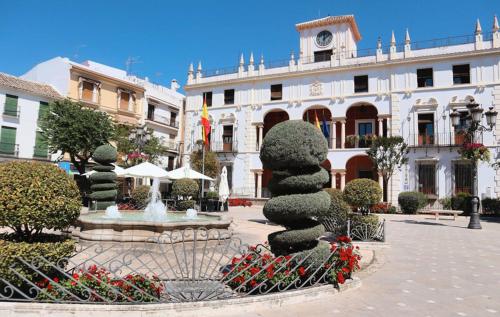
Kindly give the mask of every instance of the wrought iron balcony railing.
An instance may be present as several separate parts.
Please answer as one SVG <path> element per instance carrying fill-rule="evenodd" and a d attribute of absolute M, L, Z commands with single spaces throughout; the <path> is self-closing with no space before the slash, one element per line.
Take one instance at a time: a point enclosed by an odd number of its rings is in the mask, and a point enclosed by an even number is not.
<path fill-rule="evenodd" d="M 164 125 L 175 128 L 179 129 L 179 122 L 175 120 L 172 120 L 172 118 L 164 117 L 166 116 L 154 115 L 152 116 L 148 115 L 147 118 L 147 120 Z"/>
<path fill-rule="evenodd" d="M 4 107 L 3 115 L 6 116 L 12 117 L 19 118 L 20 112 L 18 109 L 14 110 L 5 109 Z"/>
<path fill-rule="evenodd" d="M 50 159 L 50 154 L 48 150 L 47 146 L 35 146 L 34 148 L 33 157 L 35 158 L 42 159 L 46 159 L 46 160 Z"/>
<path fill-rule="evenodd" d="M 211 142 L 211 150 L 214 152 L 222 152 L 233 153 L 238 151 L 238 144 L 236 140 L 230 140 L 226 141 L 217 141 Z"/>
<path fill-rule="evenodd" d="M 0 142 L 0 155 L 7 156 L 11 156 L 18 157 L 19 155 L 19 144 L 10 143 L 6 142 Z"/>
<path fill-rule="evenodd" d="M 465 134 L 461 133 L 445 132 L 447 133 L 423 134 L 410 134 L 406 141 L 409 147 L 419 148 L 438 147 L 446 147 L 461 146 L 466 141 L 467 137 Z M 482 143 L 483 139 L 481 134 L 476 134 L 475 138 L 475 142 Z"/>

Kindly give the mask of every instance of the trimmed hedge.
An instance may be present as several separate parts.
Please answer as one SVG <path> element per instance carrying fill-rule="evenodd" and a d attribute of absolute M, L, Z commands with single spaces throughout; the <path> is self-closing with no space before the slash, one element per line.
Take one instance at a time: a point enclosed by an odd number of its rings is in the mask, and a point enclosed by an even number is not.
<path fill-rule="evenodd" d="M 104 190 L 100 189 L 102 190 L 92 192 L 89 196 L 92 200 L 101 201 L 99 202 L 106 201 L 114 201 L 114 199 L 117 195 L 117 191 L 116 189 L 108 190 Z"/>
<path fill-rule="evenodd" d="M 109 144 L 105 144 L 96 148 L 93 155 L 93 159 L 98 163 L 94 168 L 95 173 L 89 176 L 92 183 L 91 188 L 92 192 L 89 196 L 91 200 L 97 200 L 96 209 L 104 209 L 109 206 L 114 205 L 117 197 L 118 191 L 116 188 L 116 175 L 113 171 L 114 167 L 111 163 L 116 162 L 117 156 L 117 152 L 115 148 Z"/>
<path fill-rule="evenodd" d="M 345 185 L 344 192 L 344 198 L 348 204 L 357 209 L 363 209 L 365 210 L 372 206 L 381 201 L 382 197 L 382 191 L 378 183 L 370 179 L 363 178 L 359 179 L 355 179 L 349 182 Z"/>
<path fill-rule="evenodd" d="M 485 198 L 482 201 L 483 214 L 488 215 L 495 215 L 500 216 L 500 199 Z"/>
<path fill-rule="evenodd" d="M 195 206 L 195 200 L 181 200 L 183 201 L 178 201 L 176 206 L 179 211 L 183 211 L 188 209 L 196 207 Z"/>
<path fill-rule="evenodd" d="M 322 189 L 330 195 L 330 204 L 329 211 L 327 217 L 332 217 L 339 223 L 344 223 L 348 220 L 348 215 L 351 211 L 351 207 L 349 205 L 344 199 L 343 193 L 339 190 L 334 188 L 325 188 L 327 189 Z"/>
<path fill-rule="evenodd" d="M 30 241 L 36 238 L 36 234 L 40 234 L 43 229 L 54 230 L 61 230 L 73 224 L 79 216 L 81 207 L 81 197 L 76 183 L 62 170 L 52 164 L 37 162 L 12 161 L 0 164 L 0 226 L 9 227 L 14 231 L 20 240 Z"/>
<path fill-rule="evenodd" d="M 410 214 L 414 214 L 420 209 L 424 208 L 427 204 L 427 198 L 425 194 L 418 192 L 413 191 L 411 192 L 401 192 L 398 196 L 398 203 L 403 213 Z"/>
<path fill-rule="evenodd" d="M 131 193 L 131 197 L 132 201 L 138 209 L 144 209 L 149 201 L 150 199 L 149 193 L 150 189 L 150 186 L 146 185 L 142 185 L 135 187 L 133 191 Z"/>
<path fill-rule="evenodd" d="M 98 164 L 93 167 L 94 172 L 95 171 L 100 172 L 110 172 L 114 170 L 115 168 L 115 166 L 111 165 L 102 165 Z"/>
<path fill-rule="evenodd" d="M 172 195 L 176 196 L 180 196 L 184 198 L 182 199 L 186 199 L 189 197 L 196 198 L 198 195 L 199 188 L 198 184 L 195 180 L 186 178 L 182 178 L 182 179 L 175 180 L 172 187 Z"/>
<path fill-rule="evenodd" d="M 92 184 L 99 183 L 114 183 L 117 177 L 115 172 L 97 172 L 90 175 L 89 178 L 92 183 Z"/>
<path fill-rule="evenodd" d="M 272 251 L 276 255 L 284 255 L 309 251 L 316 254 L 307 260 L 312 264 L 322 262 L 329 253 L 328 247 L 324 248 L 323 243 L 319 243 L 318 239 L 324 232 L 324 227 L 315 218 L 320 218 L 328 215 L 331 202 L 329 194 L 321 190 L 324 184 L 329 180 L 328 173 L 319 166 L 326 158 L 328 149 L 326 140 L 322 133 L 310 123 L 300 120 L 295 121 L 287 121 L 277 124 L 266 134 L 261 148 L 260 157 L 264 167 L 272 170 L 273 174 L 268 187 L 273 196 L 264 206 L 263 213 L 270 221 L 284 226 L 287 230 L 272 233 L 267 237 Z"/>
<path fill-rule="evenodd" d="M 109 144 L 105 144 L 98 147 L 97 147 L 92 156 L 95 161 L 101 163 L 99 164 L 105 165 L 110 164 L 116 162 L 117 154 L 117 150 L 113 146 Z"/>
<path fill-rule="evenodd" d="M 118 186 L 114 183 L 97 183 L 91 185 L 90 188 L 92 191 L 97 190 L 107 190 L 116 189 L 117 187 Z"/>
<path fill-rule="evenodd" d="M 351 230 L 356 227 L 362 225 L 367 225 L 373 227 L 379 226 L 378 225 L 379 221 L 379 217 L 378 216 L 373 214 L 365 215 L 363 215 L 354 213 L 349 215 L 349 217 L 351 224 Z"/>
<path fill-rule="evenodd" d="M 16 264 L 16 269 L 29 280 L 33 282 L 39 281 L 45 279 L 41 276 L 38 276 L 19 261 L 18 258 L 21 258 L 28 262 L 34 261 L 40 265 L 39 270 L 49 276 L 53 276 L 56 272 L 48 263 L 35 260 L 41 255 L 51 263 L 57 263 L 64 266 L 67 262 L 64 258 L 69 258 L 74 253 L 76 244 L 74 240 L 52 235 L 44 235 L 40 237 L 42 242 L 36 242 L 32 243 L 12 241 L 13 236 L 3 235 L 0 238 L 0 277 L 8 281 L 17 287 L 25 290 L 31 287 L 13 272 L 9 268 L 11 265 Z M 0 280 L 0 290 L 5 287 Z"/>

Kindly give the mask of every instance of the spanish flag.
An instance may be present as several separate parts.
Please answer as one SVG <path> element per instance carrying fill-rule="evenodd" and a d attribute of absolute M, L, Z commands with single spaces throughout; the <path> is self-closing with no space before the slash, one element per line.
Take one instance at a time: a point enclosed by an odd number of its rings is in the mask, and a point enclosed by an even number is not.
<path fill-rule="evenodd" d="M 205 97 L 203 103 L 201 119 L 202 131 L 202 137 L 204 144 L 208 146 L 209 144 L 209 135 L 211 131 L 211 128 L 208 115 L 208 111 Z"/>
<path fill-rule="evenodd" d="M 317 114 L 316 110 L 315 113 L 315 125 L 321 132 L 321 128 L 319 120 Z"/>

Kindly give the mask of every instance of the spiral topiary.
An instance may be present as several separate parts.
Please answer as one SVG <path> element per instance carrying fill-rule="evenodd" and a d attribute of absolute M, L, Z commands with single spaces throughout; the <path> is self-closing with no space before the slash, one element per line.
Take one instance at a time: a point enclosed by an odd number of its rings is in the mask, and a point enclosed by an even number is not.
<path fill-rule="evenodd" d="M 320 165 L 327 157 L 327 141 L 321 132 L 311 124 L 303 121 L 285 121 L 274 126 L 265 136 L 260 154 L 263 167 L 272 170 L 273 176 L 269 184 L 272 197 L 264 206 L 264 214 L 270 221 L 285 226 L 287 230 L 271 233 L 268 237 L 272 252 L 276 255 L 285 255 L 313 250 L 308 259 L 322 261 L 329 253 L 329 243 L 320 243 L 318 239 L 324 232 L 324 226 L 315 219 L 325 216 L 329 213 L 330 197 L 328 193 L 321 190 L 324 183 L 328 182 L 330 176 Z"/>
<path fill-rule="evenodd" d="M 113 171 L 115 167 L 111 164 L 117 161 L 117 151 L 113 146 L 106 144 L 107 145 L 102 145 L 96 148 L 93 155 L 93 159 L 97 163 L 93 169 L 96 172 L 90 175 L 92 193 L 90 194 L 90 198 L 96 201 L 96 209 L 105 209 L 109 206 L 114 205 L 117 196 L 116 175 Z"/>

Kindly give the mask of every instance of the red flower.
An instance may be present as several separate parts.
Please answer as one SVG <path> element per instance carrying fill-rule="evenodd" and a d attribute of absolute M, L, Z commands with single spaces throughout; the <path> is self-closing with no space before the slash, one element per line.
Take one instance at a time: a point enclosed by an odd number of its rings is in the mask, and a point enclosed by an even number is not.
<path fill-rule="evenodd" d="M 53 280 L 55 283 L 59 283 L 59 278 L 58 277 L 54 277 Z"/>
<path fill-rule="evenodd" d="M 336 240 L 337 242 L 346 243 L 351 243 L 352 239 L 347 236 L 339 236 Z"/>
<path fill-rule="evenodd" d="M 298 274 L 302 277 L 305 275 L 306 271 L 304 267 L 300 266 L 298 269 Z"/>
<path fill-rule="evenodd" d="M 251 269 L 250 267 L 250 273 L 253 275 L 255 275 L 259 273 L 260 269 L 256 267 L 252 267 Z"/>
<path fill-rule="evenodd" d="M 345 279 L 342 273 L 340 272 L 338 272 L 337 275 L 337 280 L 339 284 L 343 284 L 345 281 Z"/>
<path fill-rule="evenodd" d="M 257 283 L 256 281 L 252 279 L 250 282 L 250 286 L 253 287 L 254 287 L 258 284 Z"/>

